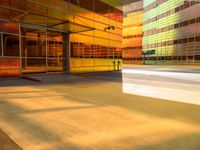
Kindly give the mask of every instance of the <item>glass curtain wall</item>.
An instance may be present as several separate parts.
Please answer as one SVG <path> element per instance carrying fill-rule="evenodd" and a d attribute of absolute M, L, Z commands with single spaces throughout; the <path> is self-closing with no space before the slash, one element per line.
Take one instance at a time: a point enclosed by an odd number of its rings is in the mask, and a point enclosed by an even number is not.
<path fill-rule="evenodd" d="M 143 28 L 144 32 L 143 43 L 143 51 L 148 53 L 148 52 L 153 50 L 156 53 L 151 53 L 145 57 L 145 64 L 199 64 L 200 62 L 200 14 L 200 4 L 199 0 L 144 0 L 144 24 Z"/>
<path fill-rule="evenodd" d="M 122 55 L 122 12 L 119 10 L 113 7 L 98 0 L 80 0 L 79 3 L 73 3 L 70 6 L 70 11 L 72 15 L 72 20 L 77 23 L 82 24 L 86 26 L 90 26 L 95 28 L 95 30 L 78 33 L 74 33 L 70 35 L 71 43 L 71 72 L 94 71 L 103 71 L 116 70 L 121 69 L 121 65 L 122 63 L 121 59 Z"/>
<path fill-rule="evenodd" d="M 47 31 L 47 62 L 48 60 L 47 68 L 48 72 L 54 72 L 63 71 L 64 67 L 64 62 L 63 57 L 64 59 L 64 53 L 63 53 L 65 50 L 66 42 L 64 38 L 65 37 L 64 34 L 66 33 L 59 32 L 48 30 Z"/>
<path fill-rule="evenodd" d="M 22 63 L 22 73 L 39 73 L 54 72 L 63 71 L 63 53 L 65 41 L 64 43 L 63 39 L 63 33 L 50 30 L 26 27 L 21 27 L 21 35 Z"/>
<path fill-rule="evenodd" d="M 0 77 L 16 77 L 20 75 L 20 59 L 19 42 L 19 25 L 13 22 L 0 20 Z M 1 12 L 0 14 L 1 16 Z"/>
<path fill-rule="evenodd" d="M 15 77 L 20 76 L 20 70 L 23 74 L 30 73 L 39 73 L 54 72 L 63 71 L 63 52 L 65 44 L 63 37 L 63 33 L 50 30 L 26 27 L 21 27 L 21 32 L 20 30 L 21 35 L 19 36 L 19 25 L 11 22 L 2 22 L 1 20 L 1 25 L 4 25 L 0 29 L 4 31 L 0 33 L 0 48 L 1 52 L 0 59 L 0 77 Z M 20 55 L 20 40 L 21 42 L 21 58 Z M 12 31 L 8 29 L 12 26 Z M 20 60 L 22 64 L 20 69 Z M 16 30 L 13 29 L 14 26 Z M 21 40 L 18 38 L 21 37 Z"/>
<path fill-rule="evenodd" d="M 62 51 L 68 47 L 65 43 L 69 43 L 69 39 L 65 38 L 67 33 L 71 33 L 70 38 L 71 45 L 70 49 L 71 57 L 70 62 L 71 72 L 99 71 L 118 70 L 121 68 L 122 46 L 122 11 L 115 8 L 98 0 L 81 0 L 77 1 L 71 0 L 21 0 L 0 0 L 0 52 L 1 50 L 0 59 L 0 66 L 1 76 L 20 76 L 21 73 L 42 73 L 47 72 L 62 71 L 67 65 L 63 59 L 68 52 Z"/>
<path fill-rule="evenodd" d="M 63 71 L 64 68 L 63 59 L 65 59 L 63 53 L 64 49 L 66 52 L 66 39 L 63 39 L 63 37 L 67 37 L 67 33 L 71 25 L 65 24 L 65 30 L 56 26 L 65 23 L 57 12 L 58 17 L 54 18 L 56 11 L 51 8 L 46 7 L 42 5 L 36 1 L 16 0 L 15 1 L 9 0 L 0 0 L 0 77 L 18 77 L 23 74 L 30 73 L 42 73 Z"/>
<path fill-rule="evenodd" d="M 46 32 L 45 30 L 32 28 L 26 27 L 21 27 L 21 41 L 22 59 L 22 73 L 43 73 L 47 71 L 46 61 L 46 52 L 47 48 L 46 39 Z"/>

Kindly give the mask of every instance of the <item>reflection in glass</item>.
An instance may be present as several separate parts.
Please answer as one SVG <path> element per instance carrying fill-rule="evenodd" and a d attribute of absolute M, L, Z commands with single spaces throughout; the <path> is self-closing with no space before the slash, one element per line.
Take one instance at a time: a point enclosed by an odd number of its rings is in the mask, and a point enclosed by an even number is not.
<path fill-rule="evenodd" d="M 24 43 L 22 47 L 23 47 L 23 52 L 24 56 L 22 65 L 24 70 L 28 69 L 36 69 L 40 72 L 42 67 L 42 69 L 45 73 L 46 63 L 46 55 L 45 57 L 46 51 L 46 42 L 44 41 L 38 41 L 34 39 L 30 39 L 26 38 L 25 40 L 24 38 Z"/>
<path fill-rule="evenodd" d="M 25 57 L 27 58 L 22 58 L 22 64 L 23 74 L 30 73 L 41 73 L 46 72 L 46 58 L 38 57 Z"/>
<path fill-rule="evenodd" d="M 21 30 L 21 35 L 24 36 L 35 38 L 45 39 L 46 37 L 46 31 L 41 29 L 37 29 L 25 27 L 22 27 Z"/>
<path fill-rule="evenodd" d="M 48 71 L 52 72 L 55 71 L 63 71 L 63 56 L 64 46 L 63 37 L 63 33 L 54 31 L 49 31 L 47 32 L 48 46 Z"/>
<path fill-rule="evenodd" d="M 71 43 L 71 60 L 70 62 L 71 66 L 71 71 L 74 72 L 80 72 L 85 71 L 83 72 L 92 71 L 96 71 L 115 70 L 120 70 L 121 68 L 121 63 L 122 65 L 121 59 L 122 55 L 121 48 L 111 47 L 98 45 L 82 43 L 77 43 L 73 42 L 75 43 Z"/>
<path fill-rule="evenodd" d="M 5 32 L 9 33 L 13 33 L 18 34 L 19 32 L 19 25 L 16 23 L 8 21 L 1 21 L 0 19 L 0 32 L 4 32 L 5 34 Z"/>
<path fill-rule="evenodd" d="M 48 71 L 54 71 L 54 70 L 56 71 L 60 70 L 58 71 L 63 71 L 63 47 L 64 49 L 63 44 L 63 42 L 62 41 L 58 42 L 60 41 L 48 41 Z"/>
<path fill-rule="evenodd" d="M 41 30 L 30 28 L 22 28 L 21 31 L 22 36 L 21 40 L 22 52 L 22 58 L 23 56 L 22 63 L 23 73 L 27 73 L 46 72 L 46 45 L 45 34 L 46 36 L 45 30 Z"/>
<path fill-rule="evenodd" d="M 19 58 L 12 58 L 4 57 L 0 56 L 0 78 L 9 77 L 16 77 L 20 76 L 20 63 Z"/>

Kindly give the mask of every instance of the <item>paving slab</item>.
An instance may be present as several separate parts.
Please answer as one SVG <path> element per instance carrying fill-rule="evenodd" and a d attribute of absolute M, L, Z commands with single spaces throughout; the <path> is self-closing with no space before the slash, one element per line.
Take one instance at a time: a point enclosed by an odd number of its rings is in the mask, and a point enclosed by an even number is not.
<path fill-rule="evenodd" d="M 21 150 L 23 149 L 19 147 L 9 136 L 0 129 L 0 150 Z"/>

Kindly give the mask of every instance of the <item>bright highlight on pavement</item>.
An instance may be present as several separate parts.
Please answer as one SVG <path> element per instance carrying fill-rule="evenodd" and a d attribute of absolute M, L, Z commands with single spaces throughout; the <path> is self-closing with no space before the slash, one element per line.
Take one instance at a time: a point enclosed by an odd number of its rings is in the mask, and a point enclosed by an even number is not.
<path fill-rule="evenodd" d="M 123 92 L 126 93 L 135 95 L 144 96 L 161 99 L 179 102 L 194 104 L 200 105 L 200 75 L 198 72 L 185 70 L 169 70 L 165 71 L 161 70 L 147 70 L 126 68 L 122 70 L 123 76 Z"/>

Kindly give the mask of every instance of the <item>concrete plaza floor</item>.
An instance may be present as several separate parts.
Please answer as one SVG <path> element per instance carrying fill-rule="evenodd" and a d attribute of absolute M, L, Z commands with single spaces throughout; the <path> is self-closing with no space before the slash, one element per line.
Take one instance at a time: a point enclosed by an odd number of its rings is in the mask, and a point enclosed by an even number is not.
<path fill-rule="evenodd" d="M 187 96 L 193 92 L 195 96 L 192 98 L 197 98 L 200 85 L 198 79 L 199 68 L 176 69 L 176 67 L 141 67 L 136 66 L 132 67 L 125 67 L 125 71 L 121 72 L 88 73 L 76 75 L 57 74 L 53 75 L 30 76 L 42 82 L 37 82 L 21 79 L 0 80 L 0 128 L 5 133 L 16 143 L 25 150 L 200 150 L 200 107 L 197 103 L 198 99 L 194 100 L 195 104 L 190 104 Z M 177 89 L 177 99 L 175 95 L 169 96 L 175 92 L 171 91 L 162 98 L 163 94 L 157 96 L 153 96 L 163 90 L 170 89 Z M 187 91 L 187 87 L 190 93 L 182 97 L 184 101 L 180 102 L 181 91 Z M 146 89 L 144 92 L 139 85 L 146 85 Z M 153 87 L 160 87 L 161 85 L 162 89 L 150 89 Z M 132 88 L 135 85 L 139 90 Z M 156 93 L 145 92 L 149 90 Z M 0 142 L 0 150 L 2 150 L 1 144 Z M 187 79 L 186 72 L 189 76 Z M 161 90 L 157 93 L 154 91 Z"/>

